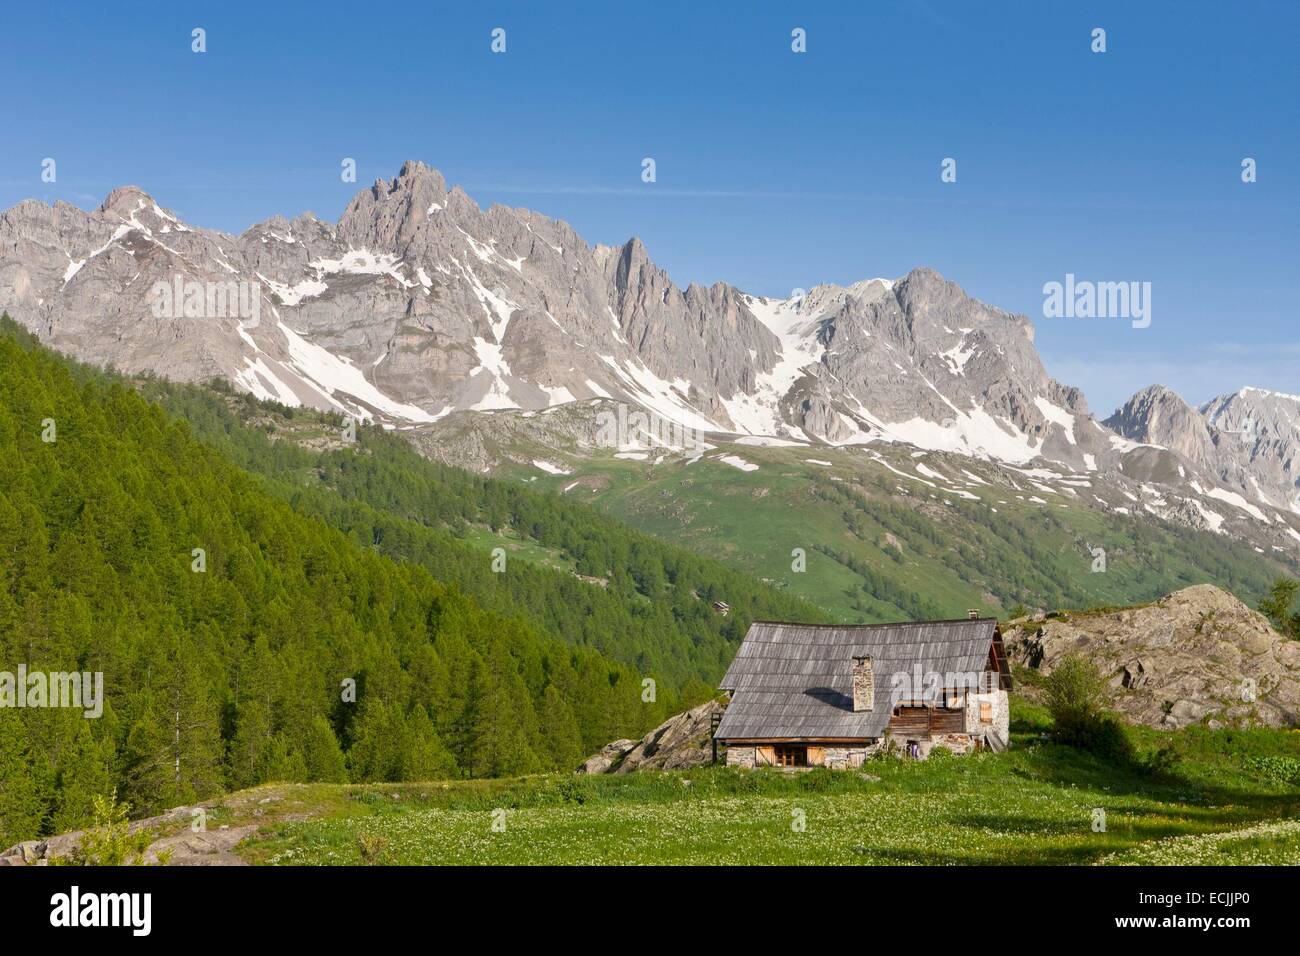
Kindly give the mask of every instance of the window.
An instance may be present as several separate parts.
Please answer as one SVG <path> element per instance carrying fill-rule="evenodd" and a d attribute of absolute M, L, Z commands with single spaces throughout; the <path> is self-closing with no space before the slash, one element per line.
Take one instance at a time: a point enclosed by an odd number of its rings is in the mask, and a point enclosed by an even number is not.
<path fill-rule="evenodd" d="M 774 748 L 775 754 L 775 762 L 777 766 L 792 767 L 807 766 L 807 748 L 803 746 L 778 745 Z"/>
<path fill-rule="evenodd" d="M 992 709 L 992 702 L 980 702 L 980 723 L 991 724 L 993 720 Z"/>

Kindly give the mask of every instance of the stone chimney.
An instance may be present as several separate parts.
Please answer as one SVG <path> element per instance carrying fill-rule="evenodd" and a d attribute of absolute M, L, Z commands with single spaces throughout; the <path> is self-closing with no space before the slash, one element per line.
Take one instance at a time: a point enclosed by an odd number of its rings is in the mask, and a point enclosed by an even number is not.
<path fill-rule="evenodd" d="M 977 619 L 980 613 L 979 609 L 967 609 L 968 619 Z"/>
<path fill-rule="evenodd" d="M 874 697 L 874 678 L 872 657 L 866 656 L 855 656 L 852 672 L 852 695 L 854 712 L 867 712 L 872 710 Z"/>

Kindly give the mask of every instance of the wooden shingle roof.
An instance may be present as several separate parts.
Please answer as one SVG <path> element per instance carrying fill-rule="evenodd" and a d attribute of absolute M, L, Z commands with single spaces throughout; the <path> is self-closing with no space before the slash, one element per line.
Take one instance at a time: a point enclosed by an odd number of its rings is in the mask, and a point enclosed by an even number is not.
<path fill-rule="evenodd" d="M 715 735 L 721 739 L 819 739 L 874 738 L 882 736 L 890 718 L 895 674 L 913 675 L 918 665 L 922 673 L 982 673 L 998 624 L 994 618 L 894 624 L 830 626 L 767 622 L 753 623 L 719 686 L 734 693 Z M 854 712 L 852 708 L 852 658 L 866 655 L 873 659 L 874 695 L 872 711 Z"/>

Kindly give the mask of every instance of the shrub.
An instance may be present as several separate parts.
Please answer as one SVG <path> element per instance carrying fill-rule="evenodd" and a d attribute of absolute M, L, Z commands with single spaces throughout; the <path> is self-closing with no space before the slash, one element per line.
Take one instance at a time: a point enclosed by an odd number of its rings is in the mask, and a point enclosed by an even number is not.
<path fill-rule="evenodd" d="M 1177 767 L 1181 759 L 1181 755 L 1177 746 L 1173 741 L 1169 741 L 1164 744 L 1149 751 L 1143 755 L 1139 762 L 1139 769 L 1147 775 L 1154 777 L 1163 777 L 1171 775 Z"/>
<path fill-rule="evenodd" d="M 1300 784 L 1300 759 L 1293 757 L 1277 755 L 1253 756 L 1246 759 L 1245 765 L 1250 772 L 1273 783 L 1285 785 L 1293 785 Z"/>
<path fill-rule="evenodd" d="M 555 795 L 559 803 L 575 803 L 579 805 L 585 804 L 596 796 L 595 782 L 588 776 L 573 775 L 562 779 L 555 785 Z"/>
<path fill-rule="evenodd" d="M 1069 655 L 1056 665 L 1045 681 L 1046 705 L 1053 722 L 1051 734 L 1057 742 L 1091 752 L 1099 756 L 1114 760 L 1130 759 L 1133 753 L 1131 743 L 1120 721 L 1105 709 L 1105 678 L 1090 661 L 1078 655 Z"/>
<path fill-rule="evenodd" d="M 145 853 L 153 841 L 153 834 L 144 828 L 132 834 L 128 818 L 130 810 L 130 804 L 117 802 L 115 791 L 107 796 L 93 796 L 93 826 L 87 830 L 77 846 L 68 857 L 53 860 L 57 865 L 86 866 L 122 866 L 145 865 Z M 158 854 L 158 863 L 165 865 L 171 855 L 169 851 Z"/>
<path fill-rule="evenodd" d="M 388 859 L 388 841 L 385 837 L 368 832 L 362 832 L 357 835 L 358 852 L 363 863 L 369 865 L 383 865 Z"/>

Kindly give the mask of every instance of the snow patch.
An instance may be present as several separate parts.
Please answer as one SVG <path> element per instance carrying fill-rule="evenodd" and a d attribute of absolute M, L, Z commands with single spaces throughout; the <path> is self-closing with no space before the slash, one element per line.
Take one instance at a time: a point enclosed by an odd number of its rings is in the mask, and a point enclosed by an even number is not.
<path fill-rule="evenodd" d="M 1054 404 L 1042 396 L 1036 396 L 1033 402 L 1046 419 L 1061 426 L 1065 433 L 1067 441 L 1071 444 L 1077 444 L 1074 433 L 1074 416 L 1067 410 Z"/>
<path fill-rule="evenodd" d="M 886 441 L 901 441 L 932 450 L 958 453 L 987 460 L 996 460 L 1012 463 L 1026 463 L 1039 456 L 1042 441 L 1036 444 L 1009 423 L 995 419 L 982 408 L 972 407 L 969 412 L 958 412 L 943 424 L 917 417 L 904 422 L 884 424 L 879 438 Z"/>
<path fill-rule="evenodd" d="M 304 279 L 293 286 L 288 286 L 266 277 L 259 273 L 255 273 L 258 279 L 262 281 L 286 306 L 296 306 L 305 298 L 316 297 L 324 293 L 328 288 L 327 284 L 317 278 Z"/>
<path fill-rule="evenodd" d="M 809 443 L 771 436 L 755 436 L 751 435 L 741 437 L 735 440 L 735 444 L 742 445 L 768 447 L 802 447 Z"/>
<path fill-rule="evenodd" d="M 1225 489 L 1217 488 L 1206 490 L 1201 487 L 1198 482 L 1194 481 L 1191 484 L 1192 489 L 1207 497 L 1225 502 L 1245 512 L 1260 521 L 1271 524 L 1271 519 L 1257 507 L 1246 500 L 1242 495 Z"/>
<path fill-rule="evenodd" d="M 749 472 L 758 470 L 759 466 L 734 455 L 719 456 L 718 460 L 742 471 Z"/>
<path fill-rule="evenodd" d="M 433 415 L 416 406 L 395 401 L 383 393 L 364 377 L 363 372 L 348 361 L 310 342 L 281 322 L 276 323 L 287 341 L 291 363 L 297 370 L 331 396 L 340 392 L 360 401 L 390 416 L 413 422 L 430 423 L 438 421 L 448 410 Z M 362 412 L 362 417 L 371 417 L 366 413 Z"/>

